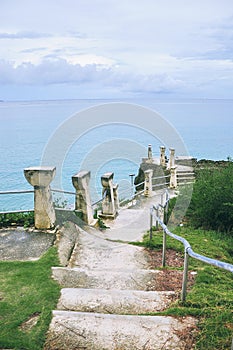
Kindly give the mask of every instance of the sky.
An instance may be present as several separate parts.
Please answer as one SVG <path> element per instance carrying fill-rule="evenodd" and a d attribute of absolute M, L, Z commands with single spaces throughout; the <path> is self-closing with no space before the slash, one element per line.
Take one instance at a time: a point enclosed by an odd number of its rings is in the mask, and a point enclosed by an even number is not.
<path fill-rule="evenodd" d="M 233 0 L 78 0 L 0 0 L 0 100 L 70 99 L 77 98 L 115 98 L 148 97 L 197 98 L 233 98 Z"/>

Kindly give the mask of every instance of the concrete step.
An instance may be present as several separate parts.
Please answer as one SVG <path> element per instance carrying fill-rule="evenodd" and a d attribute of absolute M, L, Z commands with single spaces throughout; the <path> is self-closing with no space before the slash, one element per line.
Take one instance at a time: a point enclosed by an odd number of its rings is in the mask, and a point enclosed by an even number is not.
<path fill-rule="evenodd" d="M 177 173 L 177 178 L 195 178 L 195 175 L 192 173 Z"/>
<path fill-rule="evenodd" d="M 132 290 L 143 290 L 145 291 L 149 289 L 152 280 L 156 278 L 156 276 L 160 271 L 155 270 L 133 269 L 128 270 L 112 269 L 103 269 L 99 270 L 97 269 L 91 270 L 79 268 L 59 267 L 52 267 L 52 275 L 55 280 L 58 281 L 61 286 L 68 288 L 80 288 L 103 289 Z"/>
<path fill-rule="evenodd" d="M 193 318 L 189 317 L 180 319 L 171 317 L 159 316 L 133 316 L 75 312 L 61 311 L 54 311 L 53 316 L 44 350 L 53 350 L 51 349 L 62 350 L 66 349 L 73 350 L 81 349 L 100 350 L 159 350 L 163 349 L 178 350 L 182 350 L 186 349 L 186 340 L 184 336 L 185 332 L 189 337 L 191 331 L 195 326 L 195 322 Z"/>
<path fill-rule="evenodd" d="M 168 292 L 170 291 L 163 292 L 124 290 L 109 290 L 93 289 L 71 288 L 66 288 L 61 290 L 61 295 L 57 307 L 60 310 L 65 310 L 87 312 L 93 312 L 115 314 L 143 314 L 151 312 L 161 311 L 168 307 L 169 305 L 175 297 L 175 292 Z"/>
<path fill-rule="evenodd" d="M 79 239 L 73 252 L 72 259 L 72 263 L 70 267 L 80 267 L 88 269 L 101 269 L 105 268 L 109 269 L 117 267 L 119 269 L 125 269 L 125 267 L 132 268 L 146 268 L 148 264 L 148 258 L 146 253 L 143 247 L 134 246 L 117 242 L 111 242 L 106 240 L 102 238 L 97 237 L 90 234 L 81 232 Z"/>

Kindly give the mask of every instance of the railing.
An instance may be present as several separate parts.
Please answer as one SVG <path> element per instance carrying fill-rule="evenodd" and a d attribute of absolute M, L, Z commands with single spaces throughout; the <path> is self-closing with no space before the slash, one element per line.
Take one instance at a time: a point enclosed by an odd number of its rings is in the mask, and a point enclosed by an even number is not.
<path fill-rule="evenodd" d="M 24 194 L 33 193 L 34 193 L 34 190 L 11 190 L 9 191 L 0 191 L 0 195 Z M 34 212 L 34 209 L 21 209 L 17 210 L 0 211 L 0 214 L 10 214 L 19 213 Z M 59 189 L 51 189 L 52 192 L 58 193 L 62 193 L 66 194 L 75 195 L 76 193 L 74 192 L 61 190 Z M 72 211 L 79 212 L 79 210 L 73 210 L 69 208 L 65 208 L 55 207 L 56 210 Z"/>
<path fill-rule="evenodd" d="M 34 190 L 11 190 L 9 191 L 0 191 L 0 195 L 25 194 L 30 193 L 34 193 Z M 20 209 L 18 210 L 0 211 L 0 214 L 7 214 L 32 212 L 35 210 L 33 209 Z M 52 192 L 57 193 L 67 194 L 72 195 L 76 195 L 76 192 L 62 190 L 60 189 L 51 189 Z M 67 208 L 55 207 L 56 210 L 65 211 L 69 211 L 80 212 L 80 210 L 78 210 Z M 100 199 L 93 203 L 92 202 L 92 207 L 93 207 L 99 203 L 104 199 L 104 197 Z"/>
<path fill-rule="evenodd" d="M 181 296 L 181 301 L 185 303 L 187 292 L 188 270 L 189 257 L 196 259 L 203 262 L 217 267 L 233 273 L 233 265 L 228 263 L 213 259 L 199 254 L 193 251 L 190 244 L 186 239 L 171 232 L 169 230 L 162 220 L 158 216 L 159 205 L 157 206 L 153 206 L 150 211 L 150 238 L 152 238 L 152 234 L 153 218 L 155 218 L 156 222 L 156 226 L 158 229 L 158 223 L 162 227 L 163 231 L 163 243 L 162 262 L 162 266 L 165 267 L 166 263 L 166 237 L 167 235 L 183 243 L 184 247 L 184 265 L 183 276 Z"/>
<path fill-rule="evenodd" d="M 8 191 L 2 191 L 1 190 L 0 195 L 12 195 L 21 194 L 34 193 L 34 190 L 12 190 Z M 33 209 L 27 209 L 23 210 L 19 209 L 21 210 L 16 210 L 0 211 L 1 216 L 3 214 L 8 214 L 21 213 L 32 212 L 35 210 Z"/>

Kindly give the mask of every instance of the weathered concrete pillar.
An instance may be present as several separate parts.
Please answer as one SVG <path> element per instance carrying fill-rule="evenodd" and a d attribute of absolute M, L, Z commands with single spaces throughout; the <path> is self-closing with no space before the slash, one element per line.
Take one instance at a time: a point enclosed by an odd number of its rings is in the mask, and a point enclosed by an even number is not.
<path fill-rule="evenodd" d="M 147 198 L 148 197 L 152 196 L 152 182 L 153 170 L 151 169 L 147 169 L 149 170 L 144 171 L 145 177 L 144 190 L 144 194 Z"/>
<path fill-rule="evenodd" d="M 165 150 L 167 149 L 163 146 L 160 146 L 160 165 L 163 167 L 167 166 L 166 165 Z"/>
<path fill-rule="evenodd" d="M 118 184 L 114 184 L 113 187 L 113 193 L 114 199 L 115 209 L 117 213 L 119 209 L 119 200 L 118 189 L 119 185 Z"/>
<path fill-rule="evenodd" d="M 151 160 L 153 159 L 152 149 L 152 145 L 150 143 L 148 146 L 148 159 Z"/>
<path fill-rule="evenodd" d="M 24 174 L 27 180 L 34 188 L 34 214 L 35 228 L 40 229 L 49 229 L 54 227 L 56 219 L 54 206 L 53 203 L 52 196 L 50 188 L 50 184 L 55 176 L 56 168 L 54 167 L 44 167 L 31 167 L 24 169 Z"/>
<path fill-rule="evenodd" d="M 175 150 L 174 148 L 170 148 L 170 152 L 169 165 L 169 169 L 170 169 L 175 166 Z"/>
<path fill-rule="evenodd" d="M 100 215 L 101 217 L 106 218 L 114 219 L 116 217 L 119 204 L 118 195 L 118 185 L 114 185 L 113 183 L 113 179 L 114 173 L 110 172 L 109 173 L 105 173 L 101 178 L 101 182 L 103 187 L 102 194 L 103 199 L 102 204 L 102 212 Z"/>
<path fill-rule="evenodd" d="M 89 225 L 94 225 L 95 221 L 93 217 L 93 209 L 91 204 L 91 200 L 89 184 L 90 180 L 90 171 L 80 171 L 80 172 L 73 176 L 72 177 L 72 183 L 76 190 L 75 206 L 75 210 L 81 210 L 82 214 L 82 217 L 83 221 Z"/>
<path fill-rule="evenodd" d="M 170 168 L 170 188 L 176 188 L 177 186 L 177 170 L 176 172 L 177 167 L 175 166 L 174 166 Z"/>

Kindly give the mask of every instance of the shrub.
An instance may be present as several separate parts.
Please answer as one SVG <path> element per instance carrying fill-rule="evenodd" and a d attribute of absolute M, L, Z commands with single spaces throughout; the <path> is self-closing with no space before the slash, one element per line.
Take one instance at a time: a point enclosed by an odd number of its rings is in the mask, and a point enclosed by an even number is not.
<path fill-rule="evenodd" d="M 0 228 L 4 227 L 13 226 L 17 225 L 20 226 L 28 227 L 33 225 L 34 223 L 34 212 L 26 212 L 22 213 L 18 212 L 19 213 L 0 214 Z"/>
<path fill-rule="evenodd" d="M 194 185 L 192 197 L 189 209 L 187 215 L 192 225 L 196 227 L 200 227 L 228 232 L 232 231 L 233 227 L 233 163 L 229 161 L 226 167 L 206 169 L 198 172 L 196 181 Z"/>

